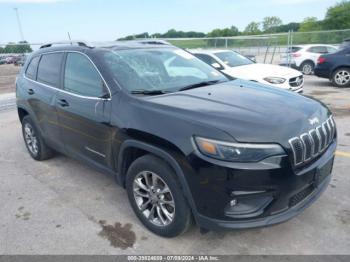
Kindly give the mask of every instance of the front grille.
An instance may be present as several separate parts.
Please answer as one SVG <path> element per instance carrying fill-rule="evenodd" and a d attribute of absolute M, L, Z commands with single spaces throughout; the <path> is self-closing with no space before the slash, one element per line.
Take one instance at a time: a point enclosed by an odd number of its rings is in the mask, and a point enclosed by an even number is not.
<path fill-rule="evenodd" d="M 297 87 L 301 86 L 304 82 L 304 80 L 303 75 L 289 79 L 289 85 L 292 87 Z"/>
<path fill-rule="evenodd" d="M 314 158 L 321 153 L 322 153 L 333 140 L 335 133 L 335 125 L 334 120 L 331 115 L 327 120 L 320 125 L 313 129 L 308 132 L 302 134 L 298 137 L 294 137 L 289 140 L 290 145 L 293 153 L 293 157 L 294 165 L 297 166 L 302 164 Z"/>
<path fill-rule="evenodd" d="M 302 190 L 290 198 L 289 203 L 289 207 L 291 207 L 297 205 L 299 203 L 312 193 L 314 189 L 314 187 L 315 186 L 311 185 L 306 188 Z"/>

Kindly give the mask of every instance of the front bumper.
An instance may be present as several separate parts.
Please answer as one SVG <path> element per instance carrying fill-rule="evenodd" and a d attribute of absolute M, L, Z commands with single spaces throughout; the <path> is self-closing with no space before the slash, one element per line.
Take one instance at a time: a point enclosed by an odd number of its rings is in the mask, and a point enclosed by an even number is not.
<path fill-rule="evenodd" d="M 201 164 L 197 163 L 197 180 L 199 175 L 203 178 L 197 184 L 194 179 L 190 179 L 190 186 L 196 207 L 195 218 L 200 227 L 212 230 L 249 228 L 265 226 L 276 224 L 291 219 L 300 213 L 306 208 L 316 201 L 329 184 L 331 177 L 331 173 L 336 145 L 336 141 L 334 141 L 323 154 L 311 164 L 299 170 L 294 170 L 284 163 L 281 167 L 269 170 L 258 167 L 254 169 L 220 167 L 209 164 L 205 166 Z M 240 208 L 241 213 L 230 210 L 230 205 L 233 200 L 243 204 L 255 203 L 256 207 L 252 207 L 247 212 L 247 208 Z M 319 169 L 326 166 L 329 168 L 328 174 L 321 179 L 316 179 Z M 232 192 L 248 192 L 248 194 L 240 195 L 233 195 Z"/>

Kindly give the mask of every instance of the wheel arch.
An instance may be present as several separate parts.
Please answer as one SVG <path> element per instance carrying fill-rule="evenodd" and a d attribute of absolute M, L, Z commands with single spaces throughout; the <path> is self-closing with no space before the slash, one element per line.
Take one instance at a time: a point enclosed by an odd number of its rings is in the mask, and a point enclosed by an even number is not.
<path fill-rule="evenodd" d="M 173 169 L 182 189 L 185 196 L 190 206 L 194 216 L 196 217 L 195 206 L 191 192 L 188 185 L 183 171 L 179 163 L 175 160 L 174 156 L 165 149 L 158 146 L 135 139 L 130 138 L 124 141 L 121 146 L 119 151 L 118 158 L 118 163 L 116 179 L 119 184 L 125 187 L 125 179 L 127 170 L 131 163 L 127 166 L 125 166 L 126 161 L 128 161 L 128 153 L 130 153 L 130 150 L 138 150 L 139 157 L 145 154 L 151 154 L 158 157 L 164 161 Z"/>
<path fill-rule="evenodd" d="M 316 65 L 316 63 L 311 59 L 307 59 L 301 62 L 303 63 L 300 64 L 300 68 L 302 68 L 303 64 L 307 63 L 308 62 L 312 63 L 315 67 Z"/>
<path fill-rule="evenodd" d="M 29 115 L 29 113 L 25 108 L 21 107 L 17 107 L 18 116 L 21 123 L 22 123 L 23 118 L 28 115 Z"/>

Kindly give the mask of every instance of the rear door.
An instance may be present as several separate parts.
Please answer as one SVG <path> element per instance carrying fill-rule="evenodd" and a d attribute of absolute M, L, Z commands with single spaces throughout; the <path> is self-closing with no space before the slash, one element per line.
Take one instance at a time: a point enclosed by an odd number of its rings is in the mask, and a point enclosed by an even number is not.
<path fill-rule="evenodd" d="M 58 150 L 61 150 L 63 147 L 60 129 L 58 126 L 58 118 L 55 103 L 57 94 L 61 84 L 60 77 L 64 53 L 62 52 L 51 53 L 43 54 L 40 56 L 33 57 L 26 70 L 25 75 L 26 79 L 28 80 L 25 87 L 28 97 L 28 102 L 35 115 L 38 124 L 44 137 L 46 142 Z"/>
<path fill-rule="evenodd" d="M 108 157 L 111 153 L 111 145 L 112 129 L 109 124 L 110 120 L 111 105 L 110 92 L 105 82 L 95 66 L 89 58 L 85 54 L 77 52 L 67 52 L 63 72 L 63 77 L 62 92 L 59 93 L 56 100 L 58 111 L 59 119 L 66 151 L 71 154 L 106 166 Z"/>

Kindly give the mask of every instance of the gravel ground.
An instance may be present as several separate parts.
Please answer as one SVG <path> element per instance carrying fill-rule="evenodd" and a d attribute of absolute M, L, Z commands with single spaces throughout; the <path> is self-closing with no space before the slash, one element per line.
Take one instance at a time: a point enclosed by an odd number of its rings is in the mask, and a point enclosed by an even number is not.
<path fill-rule="evenodd" d="M 202 235 L 197 227 L 193 227 L 188 233 L 174 239 L 166 239 L 153 235 L 142 226 L 133 213 L 124 190 L 115 184 L 113 178 L 95 171 L 80 163 L 61 155 L 45 162 L 36 162 L 29 157 L 22 139 L 20 126 L 16 111 L 10 108 L 0 113 L 0 218 L 0 254 L 155 254 L 350 254 L 350 178 L 349 174 L 350 164 L 350 89 L 337 89 L 330 87 L 328 81 L 312 77 L 306 77 L 305 94 L 314 96 L 330 106 L 334 113 L 338 129 L 339 144 L 331 184 L 319 200 L 297 217 L 285 223 L 265 228 L 224 232 L 212 232 Z"/>

